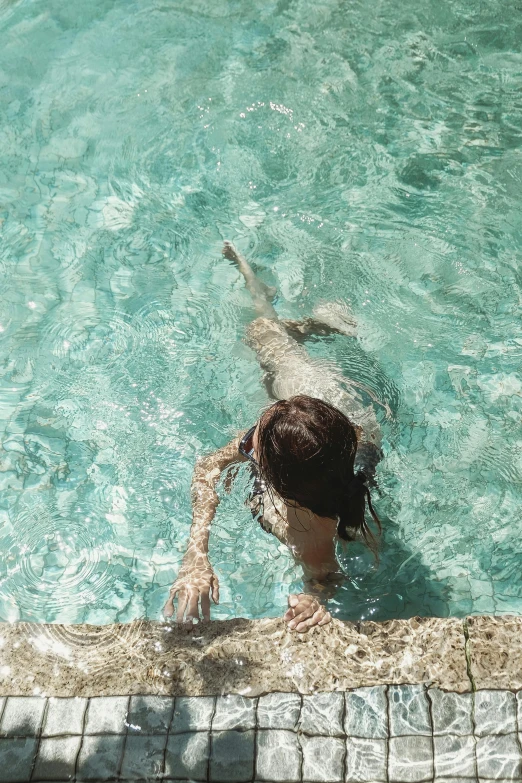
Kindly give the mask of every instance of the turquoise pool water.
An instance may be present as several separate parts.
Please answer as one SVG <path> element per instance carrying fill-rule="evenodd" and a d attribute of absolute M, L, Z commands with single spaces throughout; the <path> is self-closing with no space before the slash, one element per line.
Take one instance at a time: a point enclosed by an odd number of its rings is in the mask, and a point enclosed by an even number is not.
<path fill-rule="evenodd" d="M 331 359 L 390 407 L 390 416 L 379 407 L 385 445 L 375 504 L 386 523 L 380 566 L 357 548 L 344 560 L 352 580 L 337 594 L 335 613 L 348 619 L 522 611 L 520 569 L 522 454 L 521 406 L 522 8 L 516 1 L 438 3 L 434 0 L 362 2 L 272 0 L 125 0 L 0 0 L 0 483 L 0 619 L 100 623 L 158 616 L 182 557 L 190 523 L 189 486 L 194 460 L 254 421 L 267 398 L 254 356 L 241 340 L 254 311 L 237 270 L 219 255 L 223 237 L 233 240 L 256 264 L 262 279 L 279 290 L 276 308 L 284 316 L 309 315 L 317 301 L 347 300 L 358 322 L 359 340 L 338 337 L 309 342 L 310 353 Z M 221 580 L 222 600 L 213 617 L 278 615 L 300 577 L 285 549 L 254 525 L 244 504 L 248 478 L 243 472 L 219 509 L 211 539 L 210 557 Z"/>

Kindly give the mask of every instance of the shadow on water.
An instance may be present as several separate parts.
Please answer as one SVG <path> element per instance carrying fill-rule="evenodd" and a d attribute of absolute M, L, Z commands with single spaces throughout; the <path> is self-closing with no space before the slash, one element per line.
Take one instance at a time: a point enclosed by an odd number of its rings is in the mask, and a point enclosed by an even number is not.
<path fill-rule="evenodd" d="M 347 581 L 340 587 L 331 602 L 333 615 L 339 619 L 354 621 L 365 619 L 379 621 L 394 619 L 405 619 L 416 616 L 433 617 L 445 617 L 449 615 L 448 601 L 450 597 L 450 587 L 442 580 L 434 579 L 432 571 L 423 563 L 421 553 L 412 551 L 399 538 L 396 524 L 383 518 L 383 532 L 377 563 L 371 552 L 362 544 L 353 544 L 347 552 L 338 556 L 344 571 L 347 575 Z"/>

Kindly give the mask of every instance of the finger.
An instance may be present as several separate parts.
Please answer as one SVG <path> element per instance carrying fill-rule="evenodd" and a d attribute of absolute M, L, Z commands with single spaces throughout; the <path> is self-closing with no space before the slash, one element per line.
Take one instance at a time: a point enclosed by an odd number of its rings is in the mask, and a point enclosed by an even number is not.
<path fill-rule="evenodd" d="M 297 625 L 295 630 L 299 633 L 303 633 L 308 631 L 312 627 L 317 626 L 322 616 L 324 611 L 322 607 L 314 613 L 311 617 L 301 622 Z"/>
<path fill-rule="evenodd" d="M 295 607 L 299 603 L 299 599 L 297 595 L 291 593 L 288 597 L 288 603 L 289 607 Z"/>
<path fill-rule="evenodd" d="M 178 596 L 177 613 L 176 618 L 176 622 L 180 623 L 183 622 L 184 615 L 188 600 L 187 590 L 181 590 Z"/>
<path fill-rule="evenodd" d="M 212 599 L 215 604 L 219 604 L 219 582 L 218 578 L 215 574 L 212 578 L 211 587 L 212 585 Z"/>
<path fill-rule="evenodd" d="M 313 607 L 304 611 L 299 614 L 296 613 L 295 617 L 290 621 L 288 625 L 290 629 L 294 629 L 301 623 L 314 615 L 314 609 Z"/>
<path fill-rule="evenodd" d="M 166 617 L 171 617 L 174 613 L 174 601 L 172 595 L 167 601 L 164 606 L 163 609 L 163 616 Z"/>
<path fill-rule="evenodd" d="M 296 617 L 300 614 L 309 610 L 312 610 L 312 613 L 317 609 L 320 604 L 316 600 L 305 597 L 297 603 L 294 609 L 295 615 Z"/>
<path fill-rule="evenodd" d="M 201 609 L 203 620 L 210 621 L 210 597 L 208 592 L 204 592 L 201 596 Z"/>
<path fill-rule="evenodd" d="M 325 625 L 331 621 L 332 619 L 330 612 L 326 612 L 324 616 L 317 625 L 321 626 Z"/>
<path fill-rule="evenodd" d="M 193 620 L 199 621 L 200 617 L 199 612 L 199 604 L 200 592 L 195 588 L 189 589 L 188 604 L 185 620 L 188 622 L 192 623 Z"/>
<path fill-rule="evenodd" d="M 288 622 L 294 618 L 295 616 L 295 612 L 293 608 L 289 608 L 283 617 L 284 621 Z"/>

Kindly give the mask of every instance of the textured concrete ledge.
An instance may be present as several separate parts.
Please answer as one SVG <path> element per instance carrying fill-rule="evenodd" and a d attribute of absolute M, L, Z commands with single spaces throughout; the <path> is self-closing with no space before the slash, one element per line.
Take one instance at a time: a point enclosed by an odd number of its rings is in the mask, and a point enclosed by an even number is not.
<path fill-rule="evenodd" d="M 468 639 L 467 647 L 470 663 L 470 675 L 475 689 L 484 689 L 488 688 L 518 690 L 522 688 L 522 617 L 506 616 L 476 616 L 468 618 L 466 623 Z"/>
<path fill-rule="evenodd" d="M 180 695 L 212 695 L 234 693 L 252 696 L 275 691 L 310 693 L 318 691 L 342 691 L 363 686 L 390 684 L 428 684 L 449 691 L 464 692 L 472 689 L 467 655 L 465 625 L 461 619 L 414 618 L 381 623 L 365 622 L 356 625 L 337 621 L 304 635 L 289 632 L 280 619 L 250 621 L 241 619 L 203 624 L 188 630 L 174 625 L 147 621 L 105 626 L 13 624 L 0 626 L 0 695 L 97 696 L 140 694 Z M 487 669 L 489 658 L 484 646 L 475 667 L 477 672 Z M 509 618 L 504 621 L 520 627 L 520 621 Z M 473 618 L 472 629 L 478 628 L 478 618 Z M 502 628 L 503 618 L 496 618 L 498 628 Z"/>

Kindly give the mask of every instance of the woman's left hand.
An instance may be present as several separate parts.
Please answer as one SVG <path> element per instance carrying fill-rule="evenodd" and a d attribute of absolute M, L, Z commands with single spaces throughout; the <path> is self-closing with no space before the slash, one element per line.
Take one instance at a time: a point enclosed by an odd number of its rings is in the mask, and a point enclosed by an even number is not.
<path fill-rule="evenodd" d="M 285 614 L 283 619 L 287 622 L 289 629 L 295 630 L 299 633 L 304 633 L 314 626 L 321 626 L 326 624 L 332 620 L 331 615 L 315 596 L 302 593 L 298 595 L 291 594 L 288 598 L 289 609 Z"/>

